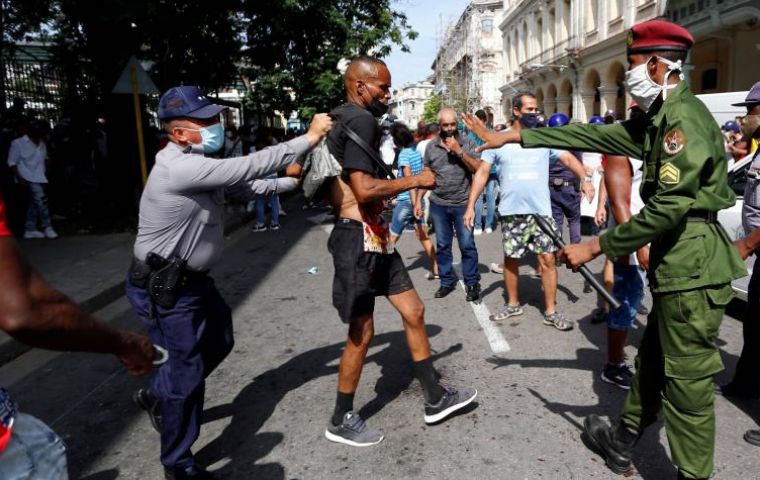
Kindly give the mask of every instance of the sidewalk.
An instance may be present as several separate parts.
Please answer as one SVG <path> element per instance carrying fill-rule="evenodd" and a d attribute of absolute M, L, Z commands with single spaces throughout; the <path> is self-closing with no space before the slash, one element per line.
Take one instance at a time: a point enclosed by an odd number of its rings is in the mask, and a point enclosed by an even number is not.
<path fill-rule="evenodd" d="M 54 240 L 17 240 L 20 249 L 27 260 L 50 283 L 90 313 L 96 312 L 124 295 L 124 280 L 131 259 L 134 236 L 131 232 L 105 235 L 64 236 Z M 14 340 L 4 333 L 0 331 L 0 366 L 9 362 L 31 348 Z M 233 212 L 231 208 L 225 213 L 225 235 L 243 226 L 248 220 L 248 216 L 240 212 Z"/>

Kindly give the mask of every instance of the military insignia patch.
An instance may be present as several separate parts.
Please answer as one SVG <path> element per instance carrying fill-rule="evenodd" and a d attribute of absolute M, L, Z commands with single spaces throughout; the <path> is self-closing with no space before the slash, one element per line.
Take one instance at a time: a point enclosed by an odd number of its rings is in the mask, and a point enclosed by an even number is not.
<path fill-rule="evenodd" d="M 679 183 L 680 179 L 680 169 L 671 163 L 667 163 L 661 168 L 659 178 L 661 183 L 668 184 L 675 184 Z"/>
<path fill-rule="evenodd" d="M 664 151 L 669 155 L 675 155 L 681 151 L 682 151 L 686 144 L 686 138 L 684 134 L 681 130 L 676 128 L 666 133 L 664 137 L 663 144 Z"/>

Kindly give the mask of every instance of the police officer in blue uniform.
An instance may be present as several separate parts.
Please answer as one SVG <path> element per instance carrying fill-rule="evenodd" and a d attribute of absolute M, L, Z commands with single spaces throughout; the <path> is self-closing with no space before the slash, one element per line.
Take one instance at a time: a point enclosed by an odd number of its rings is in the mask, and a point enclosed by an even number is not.
<path fill-rule="evenodd" d="M 744 345 L 736 369 L 735 375 L 731 382 L 720 387 L 718 391 L 727 397 L 749 398 L 756 399 L 760 396 L 760 322 L 757 317 L 757 312 L 760 307 L 760 263 L 756 260 L 747 293 L 747 313 L 743 326 Z M 742 257 L 746 259 L 750 255 L 758 248 L 756 231 L 760 228 L 760 149 L 755 153 L 747 174 L 747 181 L 743 197 L 742 222 L 746 238 L 737 240 L 736 244 Z M 732 105 L 746 107 L 748 116 L 743 117 L 741 127 L 743 138 L 749 142 L 760 137 L 760 81 L 752 87 L 744 102 Z M 760 445 L 760 430 L 749 431 L 745 439 L 756 445 Z"/>
<path fill-rule="evenodd" d="M 194 461 L 191 447 L 199 435 L 203 410 L 205 379 L 231 351 L 233 344 L 231 311 L 217 290 L 209 272 L 220 255 L 223 241 L 223 213 L 225 190 L 233 189 L 238 196 L 249 198 L 255 194 L 273 195 L 296 187 L 295 180 L 287 177 L 268 180 L 256 180 L 288 166 L 319 142 L 331 128 L 331 120 L 324 114 L 315 115 L 307 134 L 243 157 L 220 159 L 206 157 L 223 148 L 224 132 L 218 115 L 225 108 L 212 103 L 198 87 L 182 86 L 169 89 L 160 99 L 159 118 L 164 122 L 170 143 L 158 153 L 140 202 L 138 231 L 126 288 L 127 296 L 136 314 L 141 318 L 153 343 L 166 348 L 169 360 L 157 370 L 148 389 L 139 390 L 133 397 L 135 402 L 149 413 L 153 425 L 161 433 L 161 460 L 167 480 L 212 479 L 212 475 Z"/>
<path fill-rule="evenodd" d="M 581 239 L 581 199 L 580 182 L 575 173 L 560 162 L 553 162 L 549 168 L 549 180 L 552 215 L 560 231 L 566 217 L 567 220 L 571 243 L 579 243 Z M 549 118 L 548 127 L 560 127 L 570 123 L 569 117 L 562 113 L 556 113 Z M 571 152 L 579 161 L 583 160 L 577 152 Z"/>

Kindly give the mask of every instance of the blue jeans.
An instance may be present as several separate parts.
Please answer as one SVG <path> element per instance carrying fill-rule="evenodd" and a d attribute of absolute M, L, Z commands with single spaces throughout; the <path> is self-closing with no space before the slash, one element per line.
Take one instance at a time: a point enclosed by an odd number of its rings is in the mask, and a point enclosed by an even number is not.
<path fill-rule="evenodd" d="M 607 323 L 609 328 L 625 331 L 629 330 L 633 325 L 636 315 L 644 296 L 644 288 L 643 271 L 636 265 L 620 265 L 616 263 L 613 265 L 614 273 L 614 277 L 613 296 L 621 303 L 621 307 L 610 311 L 607 317 Z"/>
<path fill-rule="evenodd" d="M 11 438 L 6 448 L 0 455 L 0 479 L 7 480 L 68 480 L 65 446 L 60 438 L 44 423 L 31 415 L 19 413 L 14 420 Z"/>
<path fill-rule="evenodd" d="M 261 196 L 256 198 L 255 203 L 255 207 L 256 225 L 266 225 L 266 220 L 265 207 L 269 204 L 271 211 L 270 225 L 279 225 L 279 204 L 277 195 L 273 195 L 271 196 Z"/>
<path fill-rule="evenodd" d="M 41 225 L 42 229 L 52 226 L 47 199 L 44 189 L 44 184 L 30 182 L 28 186 L 30 194 L 29 206 L 27 211 L 26 226 L 26 230 L 30 231 L 37 230 Z"/>
<path fill-rule="evenodd" d="M 480 275 L 478 267 L 478 254 L 474 239 L 473 231 L 465 227 L 463 220 L 466 206 L 456 207 L 442 206 L 430 201 L 430 215 L 433 221 L 435 231 L 437 248 L 436 255 L 442 287 L 454 287 L 456 280 L 452 268 L 453 257 L 452 253 L 453 235 L 455 229 L 462 258 L 462 268 L 465 285 L 470 286 L 480 283 Z"/>
<path fill-rule="evenodd" d="M 485 224 L 482 223 L 483 195 L 480 196 L 475 206 L 475 228 L 489 228 L 493 229 L 495 225 L 496 195 L 496 190 L 498 183 L 498 179 L 495 174 L 491 174 L 487 182 L 484 190 L 486 205 L 486 211 Z"/>
<path fill-rule="evenodd" d="M 231 351 L 234 343 L 231 311 L 219 293 L 210 277 L 202 279 L 189 280 L 182 294 L 173 308 L 165 308 L 155 304 L 155 315 L 150 315 L 150 301 L 146 290 L 134 286 L 127 280 L 127 297 L 137 315 L 142 321 L 152 342 L 167 349 L 169 353 L 169 360 L 157 370 L 150 382 L 151 391 L 161 402 L 161 463 L 168 468 L 184 468 L 194 464 L 191 447 L 198 437 L 202 421 L 205 387 L 205 379 Z"/>
<path fill-rule="evenodd" d="M 400 237 L 407 225 L 411 224 L 418 225 L 422 224 L 422 220 L 417 219 L 414 215 L 412 202 L 403 200 L 402 201 L 398 201 L 394 209 L 390 229 L 392 235 Z M 424 200 L 422 204 L 424 210 Z"/>

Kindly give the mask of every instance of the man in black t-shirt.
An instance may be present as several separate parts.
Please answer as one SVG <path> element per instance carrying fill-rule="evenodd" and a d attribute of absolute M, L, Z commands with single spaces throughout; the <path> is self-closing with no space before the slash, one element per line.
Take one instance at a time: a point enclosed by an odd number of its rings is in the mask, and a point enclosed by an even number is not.
<path fill-rule="evenodd" d="M 338 219 L 329 239 L 328 248 L 334 259 L 333 303 L 343 322 L 349 325 L 348 340 L 340 361 L 337 398 L 334 413 L 324 434 L 329 440 L 353 446 L 368 446 L 381 442 L 384 434 L 367 426 L 352 406 L 366 354 L 374 334 L 374 305 L 376 296 L 385 296 L 401 315 L 413 363 L 414 374 L 420 380 L 425 398 L 425 423 L 437 423 L 473 401 L 477 392 L 470 388 L 458 389 L 440 386 L 438 375 L 433 367 L 430 348 L 424 321 L 424 305 L 417 294 L 401 259 L 390 239 L 389 225 L 381 215 L 385 201 L 403 191 L 415 188 L 429 189 L 435 186 L 435 177 L 428 168 L 416 176 L 387 180 L 382 178 L 378 147 L 379 135 L 375 118 L 387 111 L 391 84 L 390 72 L 382 61 L 372 57 L 358 57 L 350 63 L 345 76 L 347 103 L 331 112 L 337 126 L 327 138 L 328 149 L 343 167 L 342 175 L 333 181 L 330 190 L 330 200 Z M 346 128 L 353 131 L 378 155 L 371 155 L 347 135 Z"/>

